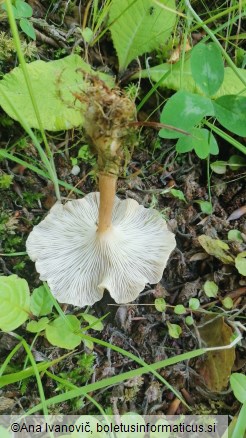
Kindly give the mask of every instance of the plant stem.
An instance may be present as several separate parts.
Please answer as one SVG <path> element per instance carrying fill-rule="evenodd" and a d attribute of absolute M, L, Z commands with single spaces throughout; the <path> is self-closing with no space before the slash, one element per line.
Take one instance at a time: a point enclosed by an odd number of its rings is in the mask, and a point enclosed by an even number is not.
<path fill-rule="evenodd" d="M 99 173 L 99 185 L 100 197 L 99 214 L 98 233 L 103 233 L 107 231 L 111 227 L 112 221 L 112 213 L 114 202 L 116 190 L 117 177 L 113 175 L 103 174 L 105 173 Z"/>

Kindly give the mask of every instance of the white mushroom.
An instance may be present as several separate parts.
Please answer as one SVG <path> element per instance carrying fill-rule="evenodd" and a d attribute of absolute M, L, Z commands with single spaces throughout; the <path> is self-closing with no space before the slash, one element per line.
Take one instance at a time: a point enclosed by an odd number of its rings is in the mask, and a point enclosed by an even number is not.
<path fill-rule="evenodd" d="M 175 247 L 175 241 L 174 234 L 167 229 L 166 223 L 156 210 L 145 208 L 132 199 L 121 200 L 114 195 L 113 200 L 112 213 L 109 204 L 101 215 L 103 219 L 98 227 L 99 206 L 100 194 L 94 192 L 87 195 L 82 199 L 70 201 L 64 205 L 57 203 L 53 206 L 46 218 L 34 228 L 27 240 L 27 251 L 31 259 L 36 262 L 36 268 L 40 275 L 41 280 L 47 281 L 51 290 L 58 301 L 79 306 L 91 305 L 102 298 L 105 288 L 117 303 L 127 303 L 133 301 L 144 288 L 147 282 L 154 284 L 160 280 L 170 254 Z M 107 218 L 112 214 L 112 223 L 107 223 Z"/>
<path fill-rule="evenodd" d="M 129 147 L 133 148 L 135 140 L 135 128 L 130 128 L 128 123 L 135 120 L 136 112 L 134 103 L 117 89 L 111 90 L 98 79 L 92 78 L 86 94 L 81 99 L 87 99 L 88 108 L 85 117 L 85 130 L 98 153 L 99 193 L 92 193 L 79 200 L 71 201 L 64 205 L 57 203 L 43 221 L 34 228 L 27 240 L 27 251 L 31 259 L 36 262 L 36 267 L 41 279 L 47 281 L 53 294 L 59 301 L 80 306 L 91 305 L 102 298 L 103 293 L 106 288 L 117 303 L 125 303 L 133 301 L 145 287 L 146 283 L 157 283 L 161 278 L 169 256 L 175 245 L 174 235 L 167 228 L 166 223 L 157 211 L 145 208 L 133 200 L 119 200 L 116 196 L 116 185 L 120 167 L 130 159 Z"/>

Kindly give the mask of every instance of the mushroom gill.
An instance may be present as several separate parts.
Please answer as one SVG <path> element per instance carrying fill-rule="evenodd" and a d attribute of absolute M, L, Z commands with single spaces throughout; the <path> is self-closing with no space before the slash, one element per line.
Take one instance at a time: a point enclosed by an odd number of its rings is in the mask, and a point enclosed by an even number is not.
<path fill-rule="evenodd" d="M 31 259 L 36 262 L 36 268 L 40 275 L 41 280 L 47 281 L 53 294 L 59 301 L 79 306 L 91 305 L 102 298 L 103 293 L 106 288 L 117 303 L 125 303 L 133 301 L 144 288 L 147 282 L 154 284 L 160 280 L 170 254 L 175 246 L 174 234 L 167 229 L 166 223 L 156 210 L 145 208 L 132 199 L 121 200 L 115 196 L 112 213 L 112 225 L 103 232 L 99 233 L 97 224 L 99 211 L 100 194 L 93 192 L 81 199 L 68 202 L 64 205 L 57 203 L 53 206 L 46 218 L 34 228 L 27 240 L 27 251 Z"/>

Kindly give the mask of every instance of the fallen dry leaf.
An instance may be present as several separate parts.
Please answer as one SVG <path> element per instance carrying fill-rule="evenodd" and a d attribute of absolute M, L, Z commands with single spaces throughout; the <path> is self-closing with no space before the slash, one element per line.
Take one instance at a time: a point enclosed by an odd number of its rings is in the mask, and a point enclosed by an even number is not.
<path fill-rule="evenodd" d="M 228 264 L 234 263 L 234 261 L 232 257 L 226 252 L 229 248 L 229 247 L 226 243 L 218 239 L 213 239 L 210 237 L 206 235 L 202 235 L 198 237 L 199 242 L 205 251 L 209 254 L 217 258 L 223 262 L 223 263 Z"/>
<path fill-rule="evenodd" d="M 199 361 L 199 373 L 203 378 L 206 385 L 212 392 L 219 392 L 223 390 L 227 387 L 232 369 L 235 359 L 235 348 L 207 352 L 203 361 Z M 215 347 L 228 345 L 230 344 L 233 331 L 231 327 L 225 322 L 223 317 L 212 317 L 210 322 L 205 320 L 205 324 L 199 328 L 199 334 L 204 344 L 208 347 Z M 211 318 L 211 317 L 206 317 L 206 319 Z"/>

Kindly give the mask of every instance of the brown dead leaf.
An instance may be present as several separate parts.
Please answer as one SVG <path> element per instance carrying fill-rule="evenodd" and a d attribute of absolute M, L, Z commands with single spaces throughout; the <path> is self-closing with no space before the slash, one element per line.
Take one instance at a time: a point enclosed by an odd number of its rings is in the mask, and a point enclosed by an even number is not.
<path fill-rule="evenodd" d="M 235 348 L 207 352 L 204 359 L 199 365 L 199 373 L 203 378 L 206 385 L 212 392 L 219 392 L 223 390 L 227 387 L 235 359 Z M 227 324 L 225 322 L 223 317 L 212 317 L 211 322 L 205 321 L 206 322 L 203 326 L 199 328 L 199 333 L 202 340 L 207 347 L 213 347 L 224 346 L 230 344 L 233 331 L 231 327 Z"/>

